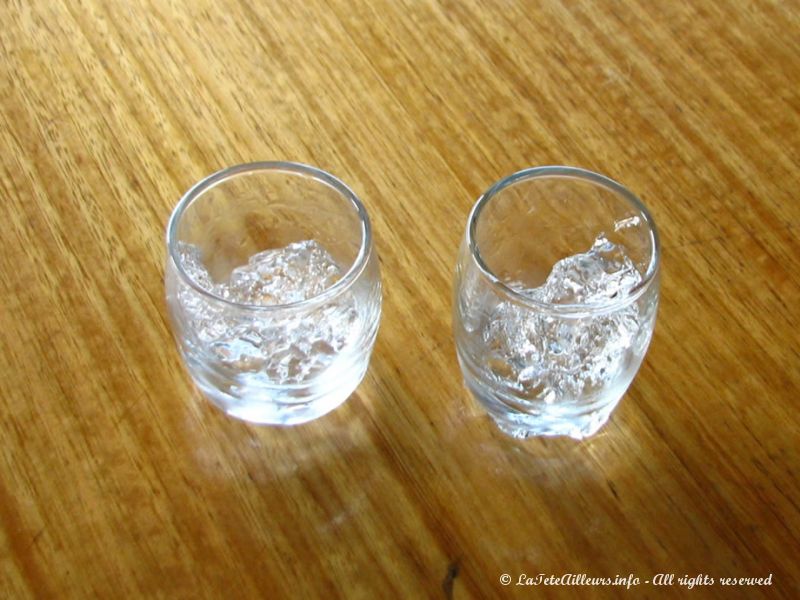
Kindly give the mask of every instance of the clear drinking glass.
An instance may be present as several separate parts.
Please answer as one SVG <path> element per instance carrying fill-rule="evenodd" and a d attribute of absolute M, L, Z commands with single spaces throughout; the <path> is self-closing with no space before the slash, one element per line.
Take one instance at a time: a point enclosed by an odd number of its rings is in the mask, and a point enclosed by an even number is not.
<path fill-rule="evenodd" d="M 378 260 L 373 246 L 369 219 L 362 203 L 346 185 L 328 173 L 306 165 L 283 162 L 263 162 L 235 166 L 215 173 L 191 187 L 175 208 L 167 228 L 166 296 L 174 334 L 189 372 L 199 389 L 227 414 L 252 422 L 289 425 L 306 422 L 329 412 L 346 400 L 363 378 L 376 337 L 381 309 L 381 289 Z"/>
<path fill-rule="evenodd" d="M 593 434 L 605 423 L 636 374 L 652 337 L 659 296 L 659 240 L 653 219 L 641 201 L 621 185 L 601 175 L 577 168 L 553 166 L 527 169 L 500 180 L 478 199 L 470 214 L 456 270 L 453 325 L 458 357 L 467 387 L 503 431 L 519 439 L 534 435 L 565 435 L 580 439 Z"/>

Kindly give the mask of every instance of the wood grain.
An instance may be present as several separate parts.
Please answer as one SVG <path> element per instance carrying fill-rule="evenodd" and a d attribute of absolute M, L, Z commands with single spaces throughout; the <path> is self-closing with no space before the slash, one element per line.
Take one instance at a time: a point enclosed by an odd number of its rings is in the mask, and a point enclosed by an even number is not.
<path fill-rule="evenodd" d="M 531 588 L 500 585 L 499 575 L 584 573 L 596 577 L 634 574 L 644 581 L 659 573 L 743 577 L 773 575 L 773 586 L 732 591 L 718 585 L 691 591 L 699 596 L 796 597 L 800 596 L 799 396 L 800 392 L 800 176 L 800 6 L 796 1 L 600 2 L 566 1 L 473 3 L 449 0 L 328 2 L 6 1 L 0 7 L 0 209 L 3 251 L 0 255 L 0 595 L 4 598 L 162 597 L 377 598 L 604 597 L 626 595 L 620 588 Z M 182 368 L 166 322 L 163 296 L 164 226 L 173 205 L 189 185 L 224 165 L 273 158 L 311 163 L 342 177 L 362 197 L 373 219 L 385 286 L 383 324 L 367 378 L 347 404 L 320 421 L 292 429 L 258 428 L 228 419 L 198 396 Z M 450 333 L 451 274 L 467 213 L 474 199 L 495 180 L 522 167 L 545 164 L 579 165 L 621 180 L 645 200 L 659 224 L 663 242 L 662 304 L 654 340 L 644 366 L 607 428 L 588 442 L 507 439 L 483 416 L 463 388 Z M 643 584 L 632 595 L 685 594 L 678 584 L 660 590 Z"/>

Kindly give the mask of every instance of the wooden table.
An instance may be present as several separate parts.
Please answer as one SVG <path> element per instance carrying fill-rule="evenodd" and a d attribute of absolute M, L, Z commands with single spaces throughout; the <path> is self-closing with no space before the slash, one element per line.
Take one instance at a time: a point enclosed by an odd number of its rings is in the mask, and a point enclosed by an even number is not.
<path fill-rule="evenodd" d="M 0 214 L 2 218 L 0 333 L 0 597 L 53 597 L 467 598 L 686 594 L 678 577 L 708 575 L 716 584 L 691 590 L 699 597 L 800 597 L 800 417 L 800 196 L 800 5 L 795 1 L 604 2 L 314 1 L 292 2 L 42 1 L 5 1 L 0 9 Z M 384 282 L 384 313 L 378 342 L 365 382 L 344 406 L 313 424 L 287 429 L 252 426 L 228 418 L 201 398 L 184 372 L 168 328 L 163 297 L 164 227 L 173 205 L 193 182 L 225 165 L 274 158 L 315 164 L 341 177 L 362 197 L 373 219 Z M 500 433 L 464 391 L 450 331 L 451 274 L 468 209 L 487 185 L 522 167 L 545 164 L 577 165 L 608 174 L 638 193 L 654 212 L 663 240 L 662 301 L 655 337 L 640 373 L 607 427 L 591 440 L 513 440 Z M 638 576 L 637 588 L 517 586 L 520 575 Z M 718 578 L 771 576 L 773 585 L 732 590 Z M 676 575 L 671 586 L 654 587 L 658 573 Z"/>

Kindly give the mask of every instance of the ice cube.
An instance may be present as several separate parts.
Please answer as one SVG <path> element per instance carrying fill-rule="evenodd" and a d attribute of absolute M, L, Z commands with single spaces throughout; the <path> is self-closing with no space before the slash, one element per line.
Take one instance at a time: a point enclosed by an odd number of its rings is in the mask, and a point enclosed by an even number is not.
<path fill-rule="evenodd" d="M 264 384 L 299 383 L 330 365 L 347 345 L 355 327 L 358 316 L 354 296 L 346 294 L 311 310 L 300 312 L 268 311 L 238 312 L 233 308 L 203 295 L 185 284 L 179 287 L 178 299 L 187 323 L 187 331 L 201 350 L 222 367 L 241 373 L 258 374 Z M 254 254 L 246 264 L 233 270 L 228 281 L 214 283 L 203 263 L 201 251 L 191 244 L 180 244 L 179 249 L 183 269 L 199 286 L 221 298 L 241 304 L 258 305 L 290 304 L 314 297 L 335 283 L 343 271 L 327 250 L 315 240 L 307 240 Z"/>
<path fill-rule="evenodd" d="M 549 403 L 576 397 L 588 390 L 598 388 L 614 380 L 624 367 L 628 352 L 635 340 L 641 321 L 635 302 L 616 310 L 580 317 L 565 317 L 544 308 L 525 307 L 509 302 L 499 302 L 487 320 L 482 336 L 490 375 L 497 383 L 513 389 L 523 397 L 536 399 Z M 526 289 L 517 287 L 517 291 L 540 302 L 555 304 L 584 304 L 590 308 L 626 293 L 641 281 L 641 276 L 622 247 L 612 243 L 600 234 L 588 252 L 568 257 L 557 262 L 543 285 L 537 288 Z"/>

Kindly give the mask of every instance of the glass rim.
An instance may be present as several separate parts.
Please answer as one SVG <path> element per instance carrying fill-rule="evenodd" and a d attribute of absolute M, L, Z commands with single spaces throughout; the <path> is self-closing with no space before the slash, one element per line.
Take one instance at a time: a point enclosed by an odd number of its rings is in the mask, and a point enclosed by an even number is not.
<path fill-rule="evenodd" d="M 185 192 L 171 213 L 166 230 L 166 240 L 169 259 L 175 267 L 180 279 L 198 293 L 212 300 L 240 310 L 266 312 L 300 309 L 317 306 L 345 291 L 355 282 L 364 270 L 372 252 L 372 230 L 366 208 L 356 194 L 342 181 L 333 175 L 321 169 L 302 163 L 287 161 L 260 161 L 234 165 L 217 171 L 200 180 Z M 239 176 L 258 172 L 287 172 L 292 174 L 309 176 L 332 188 L 355 207 L 361 227 L 361 241 L 358 253 L 349 268 L 339 280 L 319 293 L 304 300 L 284 304 L 262 305 L 236 302 L 225 298 L 205 289 L 187 274 L 182 265 L 177 250 L 177 234 L 178 226 L 185 211 L 192 202 L 206 192 L 226 181 Z"/>
<path fill-rule="evenodd" d="M 466 240 L 471 255 L 483 275 L 491 284 L 516 303 L 537 309 L 542 309 L 559 314 L 576 315 L 594 314 L 614 311 L 635 301 L 645 292 L 657 275 L 660 265 L 660 238 L 654 221 L 648 209 L 640 199 L 623 185 L 606 176 L 583 168 L 557 165 L 549 165 L 523 169 L 498 180 L 478 198 L 469 214 L 466 231 Z M 587 181 L 601 186 L 613 192 L 624 199 L 636 209 L 647 225 L 652 249 L 649 263 L 641 281 L 623 296 L 601 304 L 560 304 L 538 301 L 516 290 L 507 284 L 490 269 L 483 259 L 475 236 L 477 223 L 483 209 L 500 191 L 520 181 L 545 177 L 552 178 L 557 177 Z"/>

